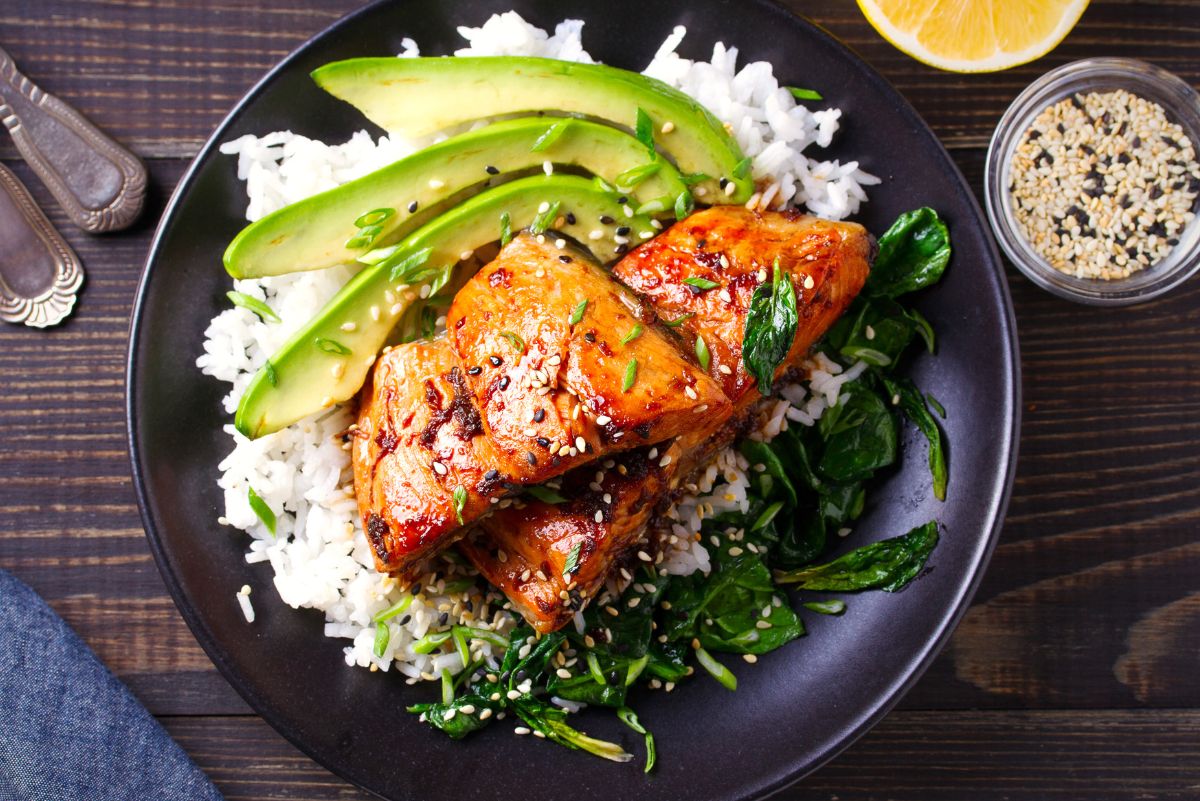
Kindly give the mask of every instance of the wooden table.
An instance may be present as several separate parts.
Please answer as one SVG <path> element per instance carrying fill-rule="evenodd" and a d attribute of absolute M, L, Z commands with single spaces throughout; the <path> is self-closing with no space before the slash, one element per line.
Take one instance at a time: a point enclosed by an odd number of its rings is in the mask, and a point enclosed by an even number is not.
<path fill-rule="evenodd" d="M 1008 269 L 1021 337 L 1025 409 L 1018 476 L 1003 536 L 974 605 L 941 657 L 895 712 L 834 762 L 780 797 L 795 799 L 1200 799 L 1200 279 L 1147 306 L 1118 310 L 1088 309 L 1051 298 Z M 360 2 L 356 0 L 105 0 L 5 0 L 0 9 L 0 40 L 31 76 L 78 107 L 146 159 L 153 178 L 144 222 L 125 234 L 92 238 L 74 230 L 5 140 L 0 155 L 23 178 L 83 258 L 89 277 L 77 311 L 68 324 L 50 332 L 0 326 L 0 565 L 37 589 L 158 717 L 231 799 L 322 799 L 367 797 L 300 754 L 253 714 L 213 668 L 172 605 L 147 548 L 131 489 L 123 419 L 124 363 L 130 306 L 156 218 L 191 157 L 231 105 L 279 58 Z M 928 69 L 895 50 L 872 32 L 851 1 L 790 0 L 789 5 L 832 30 L 890 79 L 931 123 L 978 192 L 987 140 L 1005 105 L 1033 78 L 1055 65 L 1091 55 L 1141 56 L 1200 84 L 1200 2 L 1094 2 L 1074 32 L 1048 58 L 996 75 L 961 76 Z"/>

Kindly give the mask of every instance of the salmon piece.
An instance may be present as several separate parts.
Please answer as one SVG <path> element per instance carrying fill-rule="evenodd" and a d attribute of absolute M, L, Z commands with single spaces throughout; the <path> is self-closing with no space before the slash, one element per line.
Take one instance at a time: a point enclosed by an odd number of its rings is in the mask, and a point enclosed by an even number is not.
<path fill-rule="evenodd" d="M 864 285 L 876 247 L 870 235 L 859 224 L 824 220 L 796 212 L 753 212 L 739 206 L 716 206 L 696 212 L 630 253 L 614 266 L 613 275 L 651 304 L 660 319 L 670 321 L 694 314 L 674 329 L 690 344 L 702 336 L 711 354 L 710 371 L 730 400 L 739 405 L 756 383 L 742 362 L 742 341 L 751 297 L 759 285 L 770 281 L 775 258 L 791 278 L 796 292 L 799 323 L 793 346 L 776 375 L 798 366 L 818 339 L 837 320 Z M 719 286 L 704 290 L 684 283 L 688 278 L 710 280 Z"/>
<path fill-rule="evenodd" d="M 352 441 L 352 457 L 356 494 L 364 528 L 379 572 L 407 574 L 424 559 L 453 541 L 463 522 L 478 518 L 490 508 L 490 499 L 507 492 L 496 466 L 500 461 L 490 440 L 482 434 L 481 419 L 457 356 L 445 338 L 400 345 L 380 357 L 361 394 L 360 410 Z M 459 487 L 466 493 L 462 510 L 456 509 L 454 494 Z"/>
<path fill-rule="evenodd" d="M 483 535 L 459 546 L 485 577 L 507 594 L 514 607 L 540 632 L 560 628 L 593 596 L 613 566 L 627 557 L 632 545 L 642 540 L 653 512 L 694 471 L 747 427 L 761 398 L 741 359 L 747 311 L 755 288 L 769 279 L 776 257 L 791 278 L 797 295 L 798 331 L 778 374 L 795 369 L 860 291 L 868 275 L 875 244 L 863 227 L 850 223 L 835 223 L 791 212 L 751 212 L 741 207 L 721 206 L 698 212 L 632 252 L 616 265 L 613 274 L 648 301 L 662 321 L 693 315 L 674 330 L 682 335 L 678 347 L 691 350 L 697 336 L 703 337 L 711 355 L 710 374 L 736 409 L 732 416 L 698 416 L 691 427 L 657 449 L 654 461 L 643 472 L 644 450 L 616 456 L 616 464 L 626 466 L 626 475 L 616 481 L 617 470 L 606 471 L 601 493 L 585 488 L 575 501 L 558 505 L 535 503 L 497 513 L 482 523 Z M 560 573 L 569 553 L 578 545 L 589 561 L 579 569 L 572 589 Z M 592 481 L 593 470 L 584 467 L 565 476 L 562 495 L 574 499 L 571 489 Z M 689 277 L 709 279 L 720 286 L 706 291 L 683 283 Z M 611 506 L 601 502 L 605 491 L 612 497 Z M 603 521 L 593 520 L 598 509 Z"/>
<path fill-rule="evenodd" d="M 667 440 L 695 427 L 701 417 L 710 424 L 721 424 L 733 409 L 719 385 L 665 332 L 647 323 L 654 316 L 633 293 L 616 282 L 584 252 L 568 247 L 556 247 L 551 237 L 520 234 L 458 292 L 447 315 L 447 331 L 479 404 L 484 432 L 492 440 L 503 463 L 498 469 L 513 484 L 537 484 L 604 455 Z M 642 333 L 622 344 L 622 338 L 640 324 Z"/>
<path fill-rule="evenodd" d="M 631 548 L 643 535 L 651 515 L 666 488 L 670 470 L 659 465 L 658 449 L 643 448 L 621 454 L 617 462 L 623 470 L 583 467 L 565 476 L 559 491 L 568 501 L 555 505 L 541 501 L 510 506 L 480 521 L 480 534 L 460 541 L 458 548 L 491 583 L 503 591 L 519 613 L 540 633 L 560 629 L 599 592 L 615 563 L 629 556 Z"/>

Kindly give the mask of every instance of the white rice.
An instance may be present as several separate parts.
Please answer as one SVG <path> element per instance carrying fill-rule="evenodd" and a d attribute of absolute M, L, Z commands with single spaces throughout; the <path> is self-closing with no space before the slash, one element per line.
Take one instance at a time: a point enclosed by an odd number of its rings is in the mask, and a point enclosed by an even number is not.
<path fill-rule="evenodd" d="M 446 621 L 508 632 L 513 626 L 512 616 L 500 610 L 501 596 L 489 593 L 446 592 L 445 580 L 468 575 L 468 569 L 447 561 L 420 582 L 409 608 L 388 620 L 388 645 L 375 657 L 376 626 L 371 618 L 405 597 L 395 579 L 376 573 L 358 517 L 349 459 L 338 435 L 353 422 L 349 409 L 338 407 L 252 442 L 227 426 L 234 448 L 219 466 L 226 511 L 217 521 L 250 534 L 247 563 L 270 562 L 278 596 L 291 607 L 319 609 L 325 616 L 325 636 L 344 639 L 346 663 L 376 670 L 398 669 L 410 683 L 462 669 L 458 654 L 417 654 L 413 644 Z M 769 64 L 760 61 L 737 68 L 737 49 L 716 43 L 710 62 L 690 62 L 675 53 L 686 32 L 678 26 L 644 71 L 692 95 L 725 122 L 753 163 L 752 172 L 760 188 L 750 204 L 765 207 L 800 206 L 832 220 L 854 214 L 866 199 L 864 187 L 880 182 L 854 163 L 808 157 L 806 150 L 828 147 L 839 128 L 840 109 L 809 110 L 780 87 Z M 360 176 L 411 153 L 423 143 L 359 133 L 337 146 L 283 131 L 226 142 L 220 152 L 238 157 L 237 173 L 248 189 L 247 219 L 254 221 L 277 209 Z M 309 321 L 353 273 L 349 266 L 235 283 L 235 289 L 269 303 L 283 322 L 267 325 L 251 312 L 235 306 L 212 319 L 197 366 L 205 373 L 231 385 L 223 406 L 231 414 L 253 375 L 293 332 Z M 699 531 L 702 520 L 727 510 L 747 511 L 750 464 L 732 447 L 718 454 L 669 513 L 672 534 L 662 567 L 678 575 L 711 568 Z M 468 45 L 456 55 L 533 55 L 589 63 L 594 61 L 582 45 L 582 21 L 563 20 L 551 36 L 510 12 L 492 17 L 479 28 L 459 28 Z M 781 389 L 782 397 L 766 412 L 757 436 L 768 440 L 791 424 L 813 425 L 826 407 L 836 403 L 843 384 L 859 376 L 864 364 L 845 371 L 820 355 L 809 364 L 810 381 Z M 247 499 L 251 487 L 277 514 L 275 535 L 258 520 Z M 473 655 L 495 663 L 491 644 L 472 641 Z M 255 617 L 247 592 L 236 597 L 249 624 Z M 418 56 L 418 44 L 405 38 L 401 56 Z"/>

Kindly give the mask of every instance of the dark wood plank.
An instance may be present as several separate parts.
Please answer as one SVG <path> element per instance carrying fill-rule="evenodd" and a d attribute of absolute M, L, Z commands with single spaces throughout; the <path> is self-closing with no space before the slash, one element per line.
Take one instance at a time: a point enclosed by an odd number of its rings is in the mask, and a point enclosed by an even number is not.
<path fill-rule="evenodd" d="M 149 3 L 139 0 L 9 0 L 0 11 L 0 39 L 29 73 L 51 90 L 84 108 L 99 123 L 147 157 L 192 155 L 234 102 L 284 54 L 345 13 L 362 5 L 358 0 L 338 0 L 282 6 L 246 0 L 159 0 Z M 1121 0 L 1095 0 L 1071 35 L 1052 54 L 1032 64 L 994 75 L 957 75 L 928 68 L 897 51 L 868 26 L 852 0 L 786 0 L 785 5 L 830 29 L 890 79 L 912 102 L 950 146 L 984 146 L 1003 109 L 1027 83 L 1053 66 L 1093 55 L 1121 55 L 1148 58 L 1195 83 L 1200 82 L 1200 60 L 1195 58 L 1194 44 L 1200 27 L 1200 5 L 1188 2 L 1130 4 Z"/>
<path fill-rule="evenodd" d="M 773 797 L 790 801 L 945 801 L 1007 801 L 1016 797 L 1049 801 L 1170 801 L 1196 798 L 1200 752 L 1200 713 L 1194 711 L 1146 712 L 1075 712 L 894 712 L 852 748 L 812 776 Z M 256 718 L 164 718 L 164 725 L 232 801 L 264 801 L 287 798 L 294 801 L 357 800 L 370 798 L 313 763 Z M 670 759 L 670 743 L 660 744 L 660 759 Z"/>

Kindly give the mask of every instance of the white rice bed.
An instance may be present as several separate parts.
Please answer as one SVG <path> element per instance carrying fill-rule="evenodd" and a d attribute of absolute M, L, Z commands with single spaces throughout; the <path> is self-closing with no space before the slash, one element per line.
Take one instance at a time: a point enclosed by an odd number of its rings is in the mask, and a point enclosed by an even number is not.
<path fill-rule="evenodd" d="M 411 684 L 461 670 L 459 654 L 418 654 L 412 646 L 428 633 L 458 623 L 507 633 L 515 623 L 495 591 L 446 592 L 446 582 L 473 574 L 469 568 L 443 560 L 417 584 L 410 607 L 388 620 L 388 644 L 379 657 L 374 654 L 375 616 L 405 596 L 395 579 L 376 573 L 357 513 L 349 455 L 338 436 L 353 422 L 349 408 L 339 407 L 252 442 L 226 426 L 234 448 L 219 466 L 226 507 L 218 522 L 250 534 L 247 563 L 270 562 L 278 597 L 293 608 L 314 608 L 325 614 L 325 636 L 347 640 L 346 663 L 375 670 L 399 670 Z M 829 146 L 840 127 L 840 109 L 809 110 L 778 84 L 770 64 L 760 61 L 737 68 L 737 49 L 718 42 L 709 61 L 689 61 L 675 52 L 687 31 L 678 26 L 643 71 L 693 96 L 723 121 L 753 162 L 752 173 L 759 189 L 747 205 L 765 208 L 799 207 L 833 220 L 854 214 L 867 199 L 864 187 L 880 182 L 853 162 L 840 163 L 805 153 Z M 359 133 L 343 144 L 331 145 L 284 131 L 240 138 L 222 146 L 222 152 L 238 157 L 238 177 L 247 184 L 247 220 L 256 220 L 277 209 L 353 179 L 413 152 L 425 143 Z M 231 386 L 223 407 L 231 415 L 252 376 L 292 333 L 310 320 L 353 274 L 348 266 L 235 283 L 234 289 L 269 303 L 283 321 L 268 325 L 251 312 L 237 307 L 221 312 L 210 322 L 198 368 Z M 748 511 L 749 463 L 732 447 L 718 454 L 670 511 L 672 532 L 662 568 L 677 575 L 710 568 L 709 556 L 698 535 L 703 519 L 727 511 Z M 564 20 L 551 36 L 510 12 L 492 17 L 480 28 L 459 28 L 468 45 L 455 55 L 532 55 L 592 63 L 582 43 L 582 21 Z M 862 372 L 863 364 L 846 371 L 820 356 L 808 364 L 810 380 L 783 388 L 755 436 L 768 440 L 791 424 L 812 425 L 827 406 L 837 402 L 842 385 Z M 277 530 L 273 536 L 258 519 L 247 501 L 250 487 L 277 513 Z M 481 640 L 471 640 L 472 656 L 495 665 L 501 650 Z M 255 617 L 247 586 L 239 590 L 229 589 L 250 622 Z M 416 42 L 405 39 L 403 57 L 420 54 Z"/>

